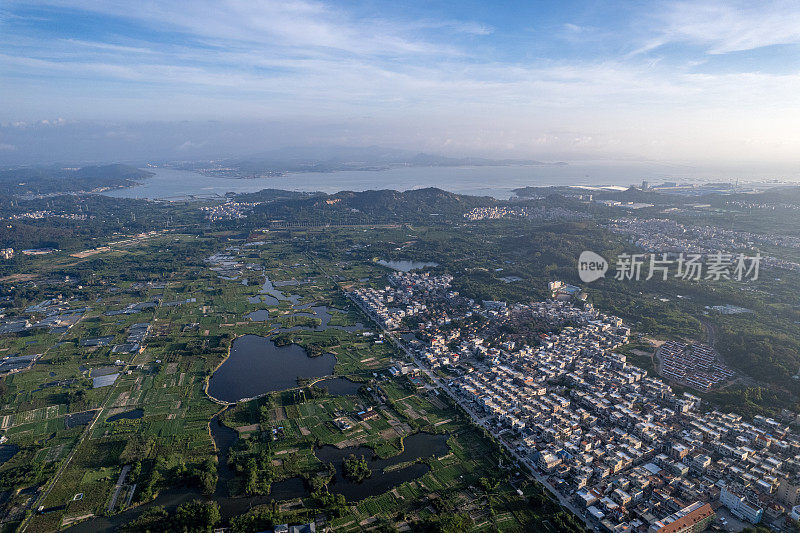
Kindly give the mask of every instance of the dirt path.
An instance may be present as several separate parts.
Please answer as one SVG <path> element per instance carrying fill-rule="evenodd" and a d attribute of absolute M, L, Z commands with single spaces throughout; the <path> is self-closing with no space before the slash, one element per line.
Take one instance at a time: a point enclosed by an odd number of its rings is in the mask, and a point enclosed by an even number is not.
<path fill-rule="evenodd" d="M 716 340 L 718 335 L 717 328 L 709 319 L 705 318 L 701 318 L 700 320 L 706 331 L 707 343 L 712 347 L 716 348 L 715 346 Z"/>

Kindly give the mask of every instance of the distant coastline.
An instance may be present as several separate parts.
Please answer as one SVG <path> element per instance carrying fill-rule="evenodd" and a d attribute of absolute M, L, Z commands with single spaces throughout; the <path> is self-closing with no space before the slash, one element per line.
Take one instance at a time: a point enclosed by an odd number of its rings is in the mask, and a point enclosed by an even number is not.
<path fill-rule="evenodd" d="M 201 164 L 166 165 L 162 168 L 192 171 L 208 176 L 232 179 L 278 178 L 293 173 L 332 173 L 345 171 L 360 172 L 378 172 L 412 168 L 457 168 L 514 166 L 545 167 L 549 166 L 560 167 L 569 165 L 565 161 L 547 162 L 532 160 L 522 160 L 506 159 L 496 160 L 480 158 L 447 158 L 426 155 L 424 160 L 377 162 L 349 161 L 318 161 L 314 160 L 293 162 L 268 161 L 252 162 L 247 161 L 235 163 L 222 162 L 210 166 Z"/>
<path fill-rule="evenodd" d="M 477 196 L 490 196 L 500 200 L 507 200 L 514 196 L 514 189 L 532 186 L 608 185 L 628 186 L 654 174 L 652 169 L 621 169 L 590 165 L 549 163 L 522 165 L 508 163 L 503 165 L 457 166 L 396 166 L 381 170 L 352 170 L 287 172 L 277 175 L 251 177 L 247 179 L 234 179 L 216 174 L 159 167 L 149 169 L 156 175 L 141 181 L 138 185 L 105 193 L 110 196 L 125 198 L 175 200 L 223 198 L 229 193 L 251 193 L 266 189 L 277 189 L 289 191 L 317 191 L 330 194 L 342 191 L 391 190 L 401 191 L 432 187 L 459 194 Z"/>

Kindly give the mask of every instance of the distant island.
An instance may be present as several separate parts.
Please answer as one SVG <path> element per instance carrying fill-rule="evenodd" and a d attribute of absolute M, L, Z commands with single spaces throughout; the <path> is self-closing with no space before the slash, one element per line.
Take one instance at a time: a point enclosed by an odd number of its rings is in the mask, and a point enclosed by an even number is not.
<path fill-rule="evenodd" d="M 189 161 L 171 161 L 152 163 L 152 167 L 190 171 L 213 177 L 233 179 L 258 179 L 278 177 L 291 173 L 320 173 L 346 171 L 381 171 L 402 168 L 520 166 L 566 166 L 567 162 L 547 162 L 523 159 L 495 159 L 475 157 L 450 157 L 426 153 L 376 147 L 358 148 L 334 147 L 292 148 L 272 151 L 236 159 Z M 156 173 L 126 164 L 115 164 L 82 166 L 55 165 L 0 169 L 0 194 L 31 199 L 66 194 L 95 194 L 134 186 Z"/>
<path fill-rule="evenodd" d="M 98 166 L 88 166 L 80 168 L 73 168 L 56 166 L 38 167 L 27 167 L 12 169 L 0 170 L 0 194 L 9 197 L 13 195 L 23 197 L 38 197 L 56 194 L 98 193 L 111 189 L 129 187 L 136 185 L 137 181 L 154 175 L 153 173 L 123 164 L 110 164 Z"/>
<path fill-rule="evenodd" d="M 183 162 L 170 166 L 177 169 L 194 171 L 214 176 L 245 179 L 282 176 L 287 173 L 353 171 L 377 171 L 408 167 L 504 166 L 516 165 L 525 166 L 567 166 L 566 162 L 547 162 L 523 159 L 496 159 L 472 157 L 450 157 L 426 153 L 376 147 L 357 148 L 343 147 L 332 148 L 291 148 L 256 154 L 243 158 L 201 162 Z"/>

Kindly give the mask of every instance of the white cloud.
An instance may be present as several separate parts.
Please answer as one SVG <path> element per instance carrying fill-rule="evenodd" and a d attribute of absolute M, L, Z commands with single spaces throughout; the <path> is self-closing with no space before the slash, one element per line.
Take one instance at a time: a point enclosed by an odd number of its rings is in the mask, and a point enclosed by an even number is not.
<path fill-rule="evenodd" d="M 43 119 L 39 121 L 39 125 L 43 126 L 56 127 L 62 126 L 67 124 L 67 120 L 64 119 L 60 117 L 56 119 Z"/>
<path fill-rule="evenodd" d="M 719 54 L 756 49 L 776 45 L 800 43 L 800 3 L 792 0 L 759 0 L 755 1 L 727 0 L 708 0 L 704 1 L 685 1 L 666 3 L 655 16 L 656 24 L 654 29 L 657 36 L 647 41 L 637 52 L 645 52 L 671 42 L 684 42 L 705 46 L 709 54 Z"/>
<path fill-rule="evenodd" d="M 586 30 L 584 27 L 571 23 L 565 23 L 563 26 L 565 30 L 566 30 L 571 33 L 582 33 Z"/>
<path fill-rule="evenodd" d="M 89 0 L 61 1 L 44 0 L 38 3 L 81 9 L 92 12 L 142 21 L 154 29 L 177 31 L 197 39 L 207 39 L 210 45 L 226 42 L 294 48 L 327 49 L 354 54 L 403 54 L 452 53 L 453 49 L 446 45 L 438 45 L 420 38 L 409 37 L 407 30 L 415 24 L 375 18 L 355 18 L 345 11 L 314 0 L 179 0 L 167 2 L 152 0 L 141 0 L 133 10 L 128 0 L 109 0 L 98 2 Z M 459 32 L 484 34 L 490 31 L 488 27 L 467 22 L 449 21 L 444 24 Z"/>
<path fill-rule="evenodd" d="M 749 5 L 724 2 L 672 2 L 650 18 L 637 18 L 643 25 L 638 52 L 622 58 L 602 57 L 590 60 L 571 57 L 528 58 L 523 52 L 516 61 L 494 62 L 473 45 L 476 40 L 502 38 L 488 25 L 466 20 L 394 20 L 360 16 L 318 1 L 210 0 L 163 2 L 144 0 L 133 9 L 128 1 L 79 1 L 50 3 L 133 20 L 151 30 L 131 38 L 64 39 L 37 44 L 31 38 L 6 36 L 0 60 L 0 88 L 12 99 L 0 113 L 0 119 L 35 121 L 41 114 L 110 119 L 278 119 L 307 124 L 310 117 L 353 126 L 326 130 L 343 142 L 406 144 L 432 149 L 495 151 L 632 154 L 702 156 L 710 154 L 769 154 L 787 158 L 800 150 L 794 126 L 800 119 L 800 74 L 734 73 L 723 74 L 696 73 L 697 57 L 685 58 L 681 65 L 659 61 L 659 54 L 639 55 L 668 43 L 681 43 L 704 49 L 700 56 L 800 41 L 796 3 L 771 2 Z M 556 26 L 554 32 L 571 43 L 606 44 L 611 30 L 570 22 Z M 186 150 L 203 145 L 182 135 L 172 146 Z M 172 36 L 164 43 L 161 32 Z"/>
<path fill-rule="evenodd" d="M 90 41 L 75 39 L 63 39 L 66 43 L 83 47 L 114 52 L 118 52 L 143 54 L 151 54 L 155 52 L 149 48 L 125 46 L 109 43 Z"/>

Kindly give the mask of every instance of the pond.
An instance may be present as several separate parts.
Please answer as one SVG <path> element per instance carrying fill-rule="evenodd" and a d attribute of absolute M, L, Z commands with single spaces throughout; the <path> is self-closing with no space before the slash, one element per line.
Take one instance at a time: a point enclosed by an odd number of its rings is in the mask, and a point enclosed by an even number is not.
<path fill-rule="evenodd" d="M 245 314 L 244 316 L 245 318 L 254 321 L 267 321 L 269 317 L 269 310 L 257 310 L 252 312 Z"/>
<path fill-rule="evenodd" d="M 110 375 L 118 372 L 118 367 L 112 366 L 105 366 L 103 367 L 98 367 L 91 370 L 90 377 L 94 378 L 95 377 L 101 377 Z"/>
<path fill-rule="evenodd" d="M 314 450 L 315 456 L 324 463 L 332 463 L 336 472 L 331 488 L 333 492 L 343 494 L 348 501 L 356 501 L 383 493 L 403 483 L 419 478 L 431 469 L 426 463 L 414 463 L 401 468 L 386 470 L 388 468 L 415 460 L 445 455 L 450 451 L 446 442 L 449 436 L 426 433 L 418 433 L 404 438 L 404 450 L 396 456 L 384 459 L 377 458 L 372 449 L 364 446 L 339 448 L 328 445 Z M 358 457 L 364 456 L 373 475 L 360 483 L 351 482 L 344 477 L 342 470 L 342 460 L 352 454 Z"/>
<path fill-rule="evenodd" d="M 94 417 L 97 411 L 95 410 L 91 410 L 89 411 L 75 413 L 67 414 L 64 418 L 65 429 L 69 429 L 80 426 L 89 424 Z"/>
<path fill-rule="evenodd" d="M 266 298 L 264 298 L 264 303 L 271 305 L 277 305 L 279 301 L 288 301 L 293 305 L 297 305 L 301 298 L 299 295 L 292 295 L 286 296 L 279 290 L 275 288 L 271 280 L 265 275 L 265 281 L 260 292 L 262 294 L 272 298 L 275 302 L 274 304 Z"/>
<path fill-rule="evenodd" d="M 316 387 L 327 389 L 329 395 L 336 396 L 357 395 L 360 388 L 364 383 L 355 382 L 343 377 L 336 377 L 323 380 L 315 383 Z"/>
<path fill-rule="evenodd" d="M 333 462 L 337 473 L 331 488 L 335 492 L 341 493 L 350 501 L 356 501 L 385 492 L 405 482 L 414 480 L 425 474 L 430 469 L 426 464 L 418 463 L 387 472 L 382 469 L 420 458 L 445 455 L 449 450 L 446 443 L 447 435 L 435 435 L 427 433 L 418 433 L 404 439 L 404 451 L 395 457 L 384 459 L 374 459 L 371 448 L 361 447 L 348 447 L 341 450 L 330 445 L 315 450 L 315 455 L 325 462 Z M 274 500 L 289 500 L 310 495 L 302 478 L 296 477 L 273 483 L 267 496 L 231 497 L 228 491 L 228 485 L 234 478 L 234 474 L 227 466 L 229 450 L 238 437 L 236 431 L 220 423 L 218 415 L 211 419 L 210 429 L 218 450 L 219 461 L 218 466 L 219 480 L 213 497 L 203 496 L 196 488 L 176 487 L 162 491 L 155 500 L 108 517 L 97 517 L 70 527 L 67 531 L 78 533 L 95 533 L 116 531 L 154 506 L 161 506 L 172 512 L 178 505 L 195 499 L 214 500 L 219 504 L 223 520 L 243 513 L 255 506 L 262 505 Z M 363 455 L 368 458 L 370 467 L 373 471 L 372 477 L 359 484 L 348 482 L 342 477 L 341 470 L 342 459 L 352 454 L 359 456 Z"/>
<path fill-rule="evenodd" d="M 301 477 L 296 477 L 271 484 L 270 495 L 261 495 L 246 497 L 231 497 L 228 488 L 236 475 L 228 466 L 229 449 L 239 437 L 236 431 L 220 423 L 218 414 L 210 420 L 210 430 L 218 452 L 218 483 L 213 496 L 204 496 L 197 488 L 183 486 L 175 487 L 160 492 L 155 500 L 123 511 L 114 515 L 96 517 L 71 527 L 66 530 L 75 533 L 101 533 L 117 531 L 147 510 L 157 506 L 162 506 L 168 511 L 173 512 L 179 505 L 196 499 L 216 501 L 219 505 L 223 519 L 228 519 L 246 512 L 255 506 L 266 504 L 273 500 L 287 500 L 307 496 L 309 493 Z"/>
<path fill-rule="evenodd" d="M 438 266 L 438 263 L 434 262 L 422 262 L 410 260 L 393 260 L 389 261 L 383 260 L 378 260 L 377 263 L 383 266 L 404 272 L 408 272 L 412 270 Z"/>
<path fill-rule="evenodd" d="M 269 497 L 275 500 L 289 500 L 301 497 L 309 496 L 309 491 L 306 486 L 304 480 L 300 477 L 294 477 L 285 480 L 271 483 Z"/>
<path fill-rule="evenodd" d="M 216 399 L 231 403 L 265 394 L 269 392 L 283 390 L 296 387 L 298 378 L 315 378 L 332 375 L 336 360 L 333 354 L 325 354 L 311 358 L 302 347 L 294 344 L 278 347 L 271 339 L 255 335 L 246 335 L 233 340 L 229 358 L 211 376 L 208 388 L 209 395 Z"/>
<path fill-rule="evenodd" d="M 14 444 L 0 444 L 0 465 L 4 464 L 12 458 L 19 451 L 19 447 Z"/>
<path fill-rule="evenodd" d="M 268 295 L 263 295 L 261 298 L 261 302 L 271 307 L 277 307 L 280 303 L 278 299 L 272 296 Z"/>
<path fill-rule="evenodd" d="M 123 419 L 130 419 L 130 420 L 142 418 L 144 414 L 143 409 L 140 408 L 116 414 L 111 416 L 106 419 L 106 422 L 112 422 Z"/>
<path fill-rule="evenodd" d="M 326 306 L 322 305 L 320 306 L 301 306 L 297 308 L 297 315 L 309 316 L 319 318 L 321 322 L 318 326 L 311 328 L 307 326 L 295 326 L 287 328 L 279 328 L 278 332 L 288 332 L 301 330 L 312 331 L 323 331 L 329 329 L 338 329 L 343 331 L 352 332 L 361 331 L 365 329 L 364 323 L 358 322 L 352 326 L 337 326 L 328 324 L 332 317 L 330 311 L 345 312 L 338 309 L 329 308 Z"/>

